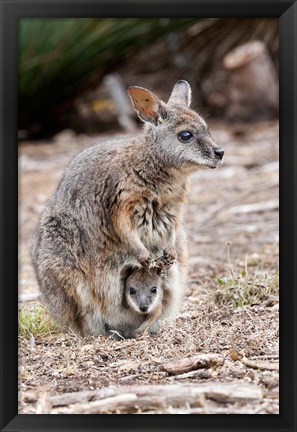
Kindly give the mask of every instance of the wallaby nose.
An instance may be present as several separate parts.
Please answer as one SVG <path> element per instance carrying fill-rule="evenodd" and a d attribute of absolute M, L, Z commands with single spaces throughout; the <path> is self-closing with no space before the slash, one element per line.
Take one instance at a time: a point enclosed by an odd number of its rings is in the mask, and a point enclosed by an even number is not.
<path fill-rule="evenodd" d="M 218 147 L 216 148 L 214 148 L 214 152 L 216 157 L 220 159 L 222 159 L 224 155 L 224 150 Z"/>
<path fill-rule="evenodd" d="M 142 306 L 141 304 L 140 309 L 142 312 L 146 312 L 147 310 L 147 306 L 143 305 Z"/>

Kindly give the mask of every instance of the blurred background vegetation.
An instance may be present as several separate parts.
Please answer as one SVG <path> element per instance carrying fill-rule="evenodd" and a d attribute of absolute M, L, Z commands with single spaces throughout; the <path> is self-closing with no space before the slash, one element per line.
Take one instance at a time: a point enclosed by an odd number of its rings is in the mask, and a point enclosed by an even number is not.
<path fill-rule="evenodd" d="M 278 19 L 172 19 L 162 18 L 146 19 L 138 18 L 112 19 L 21 19 L 19 31 L 19 138 L 26 139 L 49 137 L 67 127 L 78 133 L 82 132 L 91 134 L 123 127 L 118 116 L 119 108 L 105 77 L 115 73 L 117 81 L 125 88 L 130 85 L 137 85 L 149 88 L 161 97 L 167 98 L 174 83 L 177 79 L 186 79 L 191 83 L 195 98 L 193 102 L 194 107 L 202 109 L 203 113 L 223 117 L 230 120 L 239 113 L 239 120 L 248 121 L 252 117 L 250 113 L 242 115 L 237 109 L 230 110 L 230 104 L 234 98 L 230 97 L 230 69 L 226 68 L 226 55 L 235 48 L 252 41 L 260 41 L 267 50 L 276 78 L 278 71 Z M 273 107 L 257 113 L 257 118 L 270 118 L 277 115 L 277 108 L 273 102 Z M 254 81 L 253 77 L 245 73 L 244 80 Z M 232 81 L 238 88 L 238 77 Z M 257 71 L 260 81 L 260 89 L 263 79 Z"/>

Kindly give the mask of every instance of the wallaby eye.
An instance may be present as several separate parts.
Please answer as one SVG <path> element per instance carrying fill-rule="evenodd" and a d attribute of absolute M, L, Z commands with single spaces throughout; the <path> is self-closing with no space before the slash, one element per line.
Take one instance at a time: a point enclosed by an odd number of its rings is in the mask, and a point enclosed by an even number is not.
<path fill-rule="evenodd" d="M 129 291 L 131 295 L 137 294 L 136 293 L 136 292 L 135 288 L 130 287 Z"/>
<path fill-rule="evenodd" d="M 157 286 L 156 288 L 155 286 L 151 288 L 151 292 L 154 293 L 158 292 L 157 291 Z"/>
<path fill-rule="evenodd" d="M 193 134 L 190 132 L 186 130 L 184 131 L 182 131 L 178 133 L 178 139 L 183 142 L 188 142 L 193 138 Z"/>

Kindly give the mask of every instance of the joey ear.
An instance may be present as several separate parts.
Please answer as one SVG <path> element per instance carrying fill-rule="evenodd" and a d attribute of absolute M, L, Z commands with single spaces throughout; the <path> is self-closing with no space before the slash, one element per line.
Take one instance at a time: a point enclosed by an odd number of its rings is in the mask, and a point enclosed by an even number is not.
<path fill-rule="evenodd" d="M 163 265 L 158 265 L 156 266 L 151 268 L 150 271 L 150 272 L 154 273 L 158 276 L 163 276 L 165 274 L 164 267 Z"/>
<path fill-rule="evenodd" d="M 164 117 L 164 109 L 162 106 L 162 102 L 150 91 L 140 87 L 128 87 L 128 93 L 132 101 L 133 105 L 139 116 L 142 120 L 154 123 L 156 125 L 158 124 L 158 120 L 160 117 Z"/>
<path fill-rule="evenodd" d="M 164 273 L 164 269 L 160 267 L 156 267 L 155 269 L 157 276 L 162 276 Z"/>
<path fill-rule="evenodd" d="M 173 89 L 170 97 L 168 101 L 168 105 L 176 103 L 184 105 L 189 107 L 191 103 L 191 88 L 188 82 L 183 80 L 178 80 Z"/>
<path fill-rule="evenodd" d="M 130 265 L 126 265 L 121 269 L 120 274 L 121 279 L 127 279 L 135 269 L 136 268 L 134 268 Z"/>

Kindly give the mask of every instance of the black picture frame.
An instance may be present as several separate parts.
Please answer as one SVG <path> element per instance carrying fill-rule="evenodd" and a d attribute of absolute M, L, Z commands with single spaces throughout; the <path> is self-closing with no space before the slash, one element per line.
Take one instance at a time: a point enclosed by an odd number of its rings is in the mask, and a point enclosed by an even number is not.
<path fill-rule="evenodd" d="M 156 431 L 231 431 L 296 431 L 296 377 L 296 317 L 297 313 L 296 292 L 296 191 L 297 149 L 296 145 L 297 83 L 296 79 L 297 61 L 297 5 L 295 1 L 274 0 L 216 1 L 163 1 L 112 1 L 69 0 L 53 1 L 1 0 L 1 144 L 0 150 L 1 176 L 1 262 L 1 295 L 0 306 L 1 328 L 1 431 Z M 189 416 L 179 415 L 121 415 L 18 415 L 17 325 L 18 229 L 17 101 L 18 63 L 18 19 L 32 17 L 102 17 L 227 17 L 278 17 L 280 25 L 280 298 L 280 314 L 281 318 L 280 333 L 280 415 L 193 415 Z"/>

